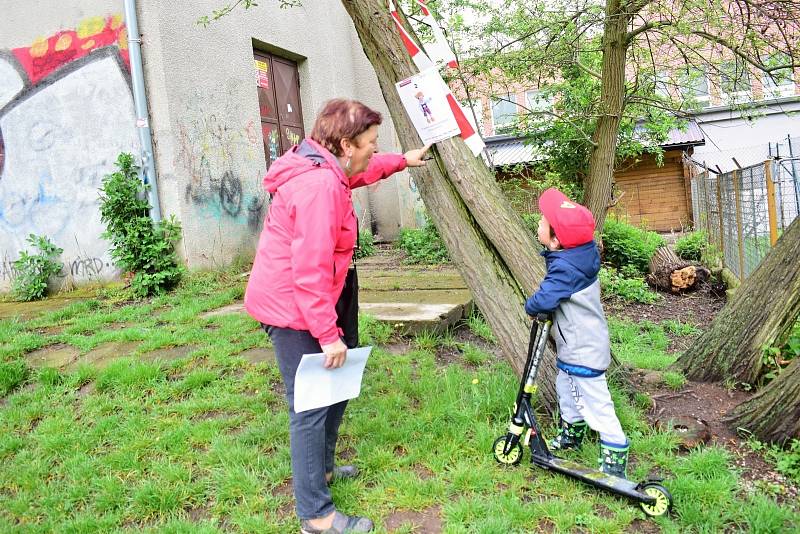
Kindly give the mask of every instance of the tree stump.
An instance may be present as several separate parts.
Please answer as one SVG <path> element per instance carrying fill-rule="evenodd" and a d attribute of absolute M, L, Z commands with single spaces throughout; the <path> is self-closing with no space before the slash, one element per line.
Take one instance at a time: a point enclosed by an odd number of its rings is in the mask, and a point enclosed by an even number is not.
<path fill-rule="evenodd" d="M 647 280 L 653 287 L 674 293 L 678 293 L 696 289 L 698 285 L 708 280 L 710 273 L 708 269 L 698 264 L 682 260 L 668 247 L 660 247 L 655 253 L 650 262 Z"/>

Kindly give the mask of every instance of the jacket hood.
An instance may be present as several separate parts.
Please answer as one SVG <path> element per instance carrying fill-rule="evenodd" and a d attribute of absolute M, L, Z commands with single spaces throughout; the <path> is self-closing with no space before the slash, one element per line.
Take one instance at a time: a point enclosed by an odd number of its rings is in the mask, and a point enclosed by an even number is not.
<path fill-rule="evenodd" d="M 315 169 L 324 168 L 333 170 L 344 184 L 348 183 L 335 157 L 323 147 L 311 139 L 304 139 L 300 144 L 294 146 L 282 156 L 273 162 L 263 180 L 263 186 L 271 194 L 276 192 L 278 188 L 297 176 Z"/>
<path fill-rule="evenodd" d="M 571 265 L 588 279 L 592 279 L 597 276 L 600 268 L 600 261 L 599 252 L 593 240 L 588 243 L 572 248 L 553 251 L 547 250 L 542 252 L 547 264 L 558 259 L 566 262 Z"/>

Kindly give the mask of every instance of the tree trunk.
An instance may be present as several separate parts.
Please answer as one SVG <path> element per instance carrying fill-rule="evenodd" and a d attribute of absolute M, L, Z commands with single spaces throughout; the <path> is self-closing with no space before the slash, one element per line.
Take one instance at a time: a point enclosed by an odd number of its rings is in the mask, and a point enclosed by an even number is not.
<path fill-rule="evenodd" d="M 737 289 L 733 301 L 726 305 L 713 322 L 710 328 L 685 352 L 681 355 L 676 365 L 683 369 L 688 379 L 704 381 L 723 380 L 755 385 L 762 373 L 762 347 L 773 343 L 784 336 L 795 322 L 800 309 L 800 216 L 791 224 L 753 274 Z"/>
<path fill-rule="evenodd" d="M 792 363 L 776 378 L 752 398 L 737 407 L 728 422 L 752 432 L 761 440 L 768 442 L 783 443 L 792 438 L 800 438 L 800 359 Z"/>
<path fill-rule="evenodd" d="M 625 67 L 627 47 L 627 30 L 631 14 L 626 13 L 620 0 L 607 0 L 603 42 L 603 58 L 601 76 L 600 116 L 592 138 L 595 145 L 590 155 L 588 173 L 584 186 L 585 193 L 584 202 L 594 215 L 598 234 L 602 232 L 602 228 L 611 199 L 616 150 L 618 141 L 619 128 L 624 108 L 625 82 Z"/>
<path fill-rule="evenodd" d="M 474 157 L 459 137 L 436 143 L 434 150 L 435 163 L 429 163 L 427 167 L 410 170 L 426 205 L 456 265 L 472 292 L 475 301 L 486 317 L 506 358 L 519 377 L 525 362 L 530 323 L 523 309 L 524 299 L 535 290 L 544 275 L 544 265 L 532 236 L 518 215 L 510 207 L 491 173 L 481 161 Z M 420 140 L 406 114 L 395 88 L 395 82 L 417 73 L 390 18 L 384 1 L 378 0 L 343 0 L 343 4 L 353 21 L 367 57 L 373 65 L 402 146 L 407 149 L 420 146 Z M 556 407 L 554 353 L 548 349 L 540 373 L 540 396 L 543 406 L 552 413 Z"/>
<path fill-rule="evenodd" d="M 646 279 L 651 285 L 661 290 L 676 293 L 693 289 L 708 279 L 710 271 L 706 268 L 681 259 L 667 246 L 657 249 L 649 264 L 649 273 Z"/>

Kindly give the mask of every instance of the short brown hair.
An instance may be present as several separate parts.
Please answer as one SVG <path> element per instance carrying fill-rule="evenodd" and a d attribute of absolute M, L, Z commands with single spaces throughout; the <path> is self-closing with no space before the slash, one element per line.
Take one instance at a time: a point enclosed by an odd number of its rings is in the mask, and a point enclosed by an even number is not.
<path fill-rule="evenodd" d="M 382 118 L 380 113 L 355 100 L 341 99 L 333 99 L 326 103 L 317 118 L 311 133 L 311 138 L 336 156 L 342 156 L 341 141 L 345 139 L 353 140 L 372 126 L 381 124 Z"/>

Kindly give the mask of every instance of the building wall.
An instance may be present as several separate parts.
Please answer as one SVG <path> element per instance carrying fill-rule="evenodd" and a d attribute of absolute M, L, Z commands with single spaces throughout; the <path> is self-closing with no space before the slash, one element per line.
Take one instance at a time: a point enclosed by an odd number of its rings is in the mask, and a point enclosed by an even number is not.
<path fill-rule="evenodd" d="M 631 224 L 641 224 L 649 229 L 659 231 L 672 231 L 688 227 L 691 222 L 690 203 L 687 199 L 687 189 L 681 150 L 671 150 L 664 153 L 663 166 L 658 166 L 654 157 L 647 155 L 638 163 L 626 169 L 615 173 L 614 179 L 617 187 L 625 194 L 614 209 L 615 213 L 626 216 Z"/>
<path fill-rule="evenodd" d="M 164 216 L 174 215 L 184 226 L 180 252 L 191 268 L 223 266 L 238 254 L 252 255 L 268 204 L 261 182 L 266 169 L 253 54 L 254 48 L 297 61 L 305 132 L 309 134 L 317 111 L 330 97 L 358 98 L 384 114 L 379 146 L 388 152 L 401 150 L 373 69 L 364 55 L 351 21 L 338 0 L 307 2 L 301 7 L 281 10 L 273 1 L 247 10 L 239 9 L 204 29 L 196 20 L 221 6 L 218 0 L 161 2 L 156 0 L 140 0 L 138 12 L 161 205 Z M 108 254 L 108 245 L 101 237 L 98 191 L 103 176 L 114 170 L 114 161 L 120 152 L 139 154 L 129 70 L 122 0 L 54 1 L 38 2 L 35 15 L 24 2 L 5 3 L 0 21 L 0 223 L 0 290 L 7 287 L 14 275 L 11 263 L 26 246 L 24 239 L 30 233 L 46 235 L 63 248 L 64 274 L 80 280 L 118 276 Z M 377 185 L 358 190 L 353 199 L 363 228 L 374 228 L 386 238 L 395 237 L 400 226 L 415 225 L 421 205 L 407 172 Z"/>
<path fill-rule="evenodd" d="M 81 280 L 114 277 L 117 273 L 108 255 L 107 244 L 100 236 L 104 228 L 100 220 L 98 194 L 103 176 L 112 171 L 118 153 L 138 151 L 127 52 L 127 35 L 122 15 L 122 1 L 93 0 L 77 2 L 50 2 L 50 9 L 37 8 L 34 13 L 26 2 L 5 2 L 0 22 L 0 192 L 0 289 L 7 288 L 15 274 L 11 264 L 26 247 L 28 234 L 46 235 L 64 250 L 62 276 Z"/>

